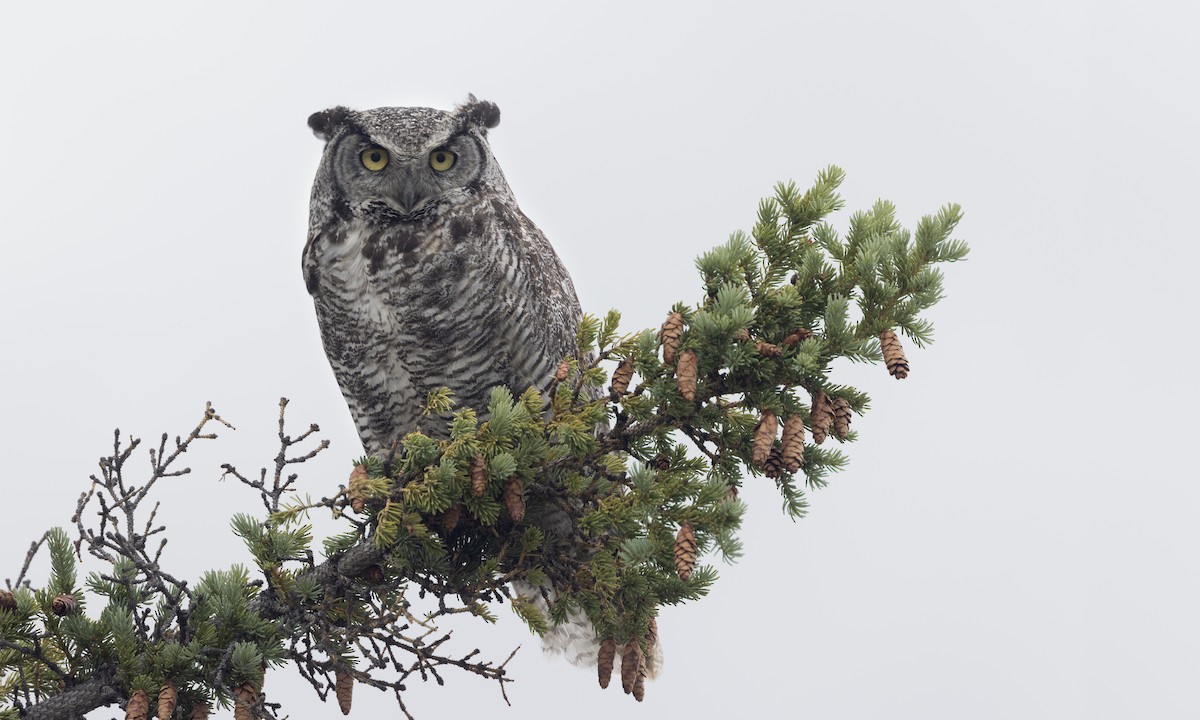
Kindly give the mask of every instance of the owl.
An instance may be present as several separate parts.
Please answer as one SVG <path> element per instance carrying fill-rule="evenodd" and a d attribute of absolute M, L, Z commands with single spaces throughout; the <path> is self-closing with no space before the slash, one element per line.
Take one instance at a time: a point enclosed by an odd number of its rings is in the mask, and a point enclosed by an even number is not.
<path fill-rule="evenodd" d="M 307 122 L 325 146 L 312 190 L 309 231 L 302 261 L 304 280 L 314 302 L 324 347 L 367 453 L 385 458 L 418 423 L 428 391 L 449 387 L 462 406 L 485 408 L 493 386 L 504 385 L 517 394 L 532 386 L 546 391 L 561 358 L 575 351 L 575 332 L 582 313 L 571 278 L 544 235 L 521 211 L 488 144 L 487 132 L 500 121 L 496 104 L 471 98 L 451 112 L 421 107 L 388 107 L 359 111 L 338 107 L 313 114 Z M 544 636 L 546 649 L 563 652 L 577 664 L 594 664 L 599 641 L 588 619 L 580 613 Z M 546 609 L 539 588 L 516 583 L 515 590 Z"/>

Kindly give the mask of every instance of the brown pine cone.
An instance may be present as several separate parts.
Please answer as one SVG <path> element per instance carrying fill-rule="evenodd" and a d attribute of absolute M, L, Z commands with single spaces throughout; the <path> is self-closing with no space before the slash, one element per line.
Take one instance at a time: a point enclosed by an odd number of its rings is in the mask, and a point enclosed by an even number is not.
<path fill-rule="evenodd" d="M 674 546 L 674 561 L 679 577 L 685 581 L 689 579 L 696 564 L 697 545 L 694 530 L 688 521 L 683 523 L 677 534 Z"/>
<path fill-rule="evenodd" d="M 778 424 L 777 416 L 771 410 L 763 410 L 760 421 L 755 430 L 752 448 L 752 463 L 759 468 L 763 468 L 775 440 Z"/>
<path fill-rule="evenodd" d="M 880 332 L 880 341 L 885 363 L 890 374 L 897 379 L 903 379 L 908 376 L 909 366 L 899 338 L 893 330 L 889 329 Z"/>
<path fill-rule="evenodd" d="M 472 492 L 475 497 L 480 497 L 484 494 L 487 484 L 487 477 L 486 464 L 484 458 L 481 454 L 477 454 L 473 460 L 470 469 L 470 475 Z"/>
<path fill-rule="evenodd" d="M 368 478 L 368 472 L 365 463 L 355 466 L 350 476 L 348 483 L 348 500 L 353 510 L 357 513 L 362 513 L 365 505 L 366 495 L 365 488 Z"/>
<path fill-rule="evenodd" d="M 812 331 L 807 328 L 801 328 L 797 328 L 787 335 L 783 341 L 783 345 L 787 347 L 791 347 L 798 344 L 804 340 L 811 338 L 814 335 Z"/>
<path fill-rule="evenodd" d="M 645 665 L 645 659 L 639 666 L 637 675 L 633 684 L 632 694 L 638 702 L 643 702 L 645 693 L 645 682 L 647 675 L 647 671 Z"/>
<path fill-rule="evenodd" d="M 524 494 L 523 479 L 517 475 L 513 475 L 505 480 L 503 492 L 504 503 L 510 517 L 516 524 L 522 522 L 526 509 Z"/>
<path fill-rule="evenodd" d="M 832 425 L 833 419 L 833 410 L 831 400 L 823 391 L 816 391 L 813 395 L 810 423 L 813 440 L 818 445 L 824 442 Z"/>
<path fill-rule="evenodd" d="M 138 688 L 130 697 L 126 705 L 126 720 L 147 720 L 149 712 L 149 699 L 145 691 Z"/>
<path fill-rule="evenodd" d="M 661 342 L 664 362 L 669 365 L 676 364 L 676 358 L 683 331 L 683 315 L 678 312 L 673 312 L 668 317 L 661 329 L 659 335 Z"/>
<path fill-rule="evenodd" d="M 833 422 L 834 432 L 839 441 L 844 441 L 849 433 L 852 411 L 848 400 L 838 397 L 833 399 Z"/>
<path fill-rule="evenodd" d="M 189 719 L 190 720 L 208 720 L 210 715 L 210 708 L 207 702 L 201 702 L 193 706 Z"/>
<path fill-rule="evenodd" d="M 695 400 L 698 370 L 698 359 L 695 351 L 689 348 L 683 351 L 679 357 L 676 371 L 678 388 L 685 399 L 690 402 Z"/>
<path fill-rule="evenodd" d="M 633 636 L 625 645 L 622 656 L 622 664 L 621 673 L 623 690 L 627 694 L 632 693 L 637 680 L 642 662 L 642 651 L 637 638 Z"/>
<path fill-rule="evenodd" d="M 618 365 L 612 376 L 611 390 L 619 395 L 625 394 L 628 390 L 634 371 L 634 365 L 631 358 L 624 358 Z"/>
<path fill-rule="evenodd" d="M 780 447 L 772 447 L 764 465 L 764 474 L 769 478 L 775 479 L 783 475 L 783 464 Z"/>
<path fill-rule="evenodd" d="M 616 644 L 615 639 L 610 637 L 605 639 L 602 643 L 598 652 L 597 663 L 599 684 L 602 689 L 609 686 L 615 659 L 616 651 Z"/>
<path fill-rule="evenodd" d="M 557 368 L 554 377 L 557 382 L 564 382 L 568 377 L 570 370 L 570 363 L 564 359 Z"/>
<path fill-rule="evenodd" d="M 381 585 L 386 579 L 383 569 L 377 564 L 373 564 L 366 569 L 363 574 L 363 578 L 369 583 L 373 585 Z"/>
<path fill-rule="evenodd" d="M 448 534 L 454 531 L 458 524 L 461 514 L 461 505 L 455 505 L 442 513 L 441 518 L 441 524 L 444 531 Z"/>
<path fill-rule="evenodd" d="M 656 469 L 661 472 L 664 472 L 670 469 L 670 457 L 665 453 L 658 453 L 653 460 L 653 464 Z"/>
<path fill-rule="evenodd" d="M 348 672 L 339 671 L 335 673 L 335 692 L 338 702 L 339 707 L 343 715 L 348 715 L 351 710 L 353 690 L 355 680 L 353 675 Z"/>
<path fill-rule="evenodd" d="M 768 342 L 762 341 L 758 341 L 756 344 L 756 351 L 761 355 L 765 357 L 772 358 L 780 357 L 782 353 L 782 349 L 778 346 Z"/>
<path fill-rule="evenodd" d="M 251 683 L 246 682 L 234 689 L 234 720 L 253 720 L 253 712 L 252 708 L 257 704 L 258 698 L 258 692 Z"/>
<path fill-rule="evenodd" d="M 172 683 L 168 682 L 161 687 L 158 695 L 157 712 L 158 720 L 172 720 L 176 707 L 178 694 L 175 687 Z"/>
<path fill-rule="evenodd" d="M 734 332 L 732 336 L 735 341 L 744 342 L 749 340 L 751 336 L 747 328 L 740 328 Z"/>
<path fill-rule="evenodd" d="M 785 421 L 781 443 L 781 459 L 784 470 L 789 473 L 794 473 L 799 470 L 803 463 L 804 443 L 804 426 L 802 418 L 798 413 L 787 417 Z"/>
<path fill-rule="evenodd" d="M 57 616 L 65 616 L 74 612 L 77 606 L 76 598 L 71 593 L 64 593 L 55 597 L 51 603 L 51 609 Z"/>
<path fill-rule="evenodd" d="M 18 607 L 13 593 L 5 589 L 0 589 L 0 610 L 14 610 Z"/>

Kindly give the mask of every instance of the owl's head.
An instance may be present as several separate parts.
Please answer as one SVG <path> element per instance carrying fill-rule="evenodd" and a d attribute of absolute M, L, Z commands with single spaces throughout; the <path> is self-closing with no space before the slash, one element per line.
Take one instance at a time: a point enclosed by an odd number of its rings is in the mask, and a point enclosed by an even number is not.
<path fill-rule="evenodd" d="M 477 100 L 472 94 L 467 102 L 451 112 L 421 107 L 386 107 L 363 111 L 337 107 L 312 114 L 307 123 L 326 144 L 314 191 L 314 201 L 319 194 L 329 201 L 328 208 L 345 222 L 354 217 L 381 224 L 416 221 L 435 217 L 440 207 L 457 203 L 488 185 L 490 190 L 508 193 L 508 188 L 487 144 L 486 132 L 499 123 L 499 109 L 494 103 Z"/>

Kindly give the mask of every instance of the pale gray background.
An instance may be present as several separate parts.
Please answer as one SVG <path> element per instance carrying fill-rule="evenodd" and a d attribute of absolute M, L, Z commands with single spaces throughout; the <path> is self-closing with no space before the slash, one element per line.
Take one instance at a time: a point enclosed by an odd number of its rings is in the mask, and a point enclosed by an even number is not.
<path fill-rule="evenodd" d="M 276 398 L 290 396 L 295 427 L 319 421 L 334 449 L 304 471 L 303 489 L 321 495 L 343 481 L 359 445 L 323 353 L 299 269 L 310 181 L 321 149 L 304 124 L 309 112 L 332 105 L 428 104 L 447 108 L 473 92 L 503 109 L 492 145 L 524 209 L 546 231 L 574 276 L 585 309 L 623 309 L 629 330 L 657 325 L 671 302 L 699 297 L 691 258 L 752 223 L 757 201 L 779 179 L 807 182 L 829 162 L 846 168 L 848 211 L 890 197 L 908 226 L 949 200 L 963 204 L 970 262 L 948 268 L 947 300 L 932 312 L 939 341 L 925 352 L 909 347 L 912 377 L 898 384 L 880 368 L 851 368 L 847 376 L 874 396 L 848 470 L 812 498 L 811 517 L 793 525 L 767 482 L 749 483 L 745 560 L 722 571 L 711 597 L 661 615 L 668 669 L 639 706 L 617 690 L 598 691 L 593 674 L 545 658 L 505 607 L 500 627 L 460 627 L 460 645 L 499 658 L 520 642 L 509 711 L 492 683 L 450 672 L 446 689 L 414 683 L 408 701 L 419 717 L 613 717 L 725 717 L 736 713 L 813 718 L 1200 718 L 1200 575 L 1196 558 L 1200 481 L 1194 468 L 1196 205 L 1198 184 L 1196 12 L 1165 4 L 886 2 L 804 3 L 554 3 L 198 4 L 27 3 L 6 5 L 0 39 L 1 148 L 0 377 L 4 494 L 0 577 L 14 575 L 29 541 L 51 524 L 65 524 L 114 427 L 145 437 L 190 429 L 208 399 L 240 429 L 191 459 L 195 474 L 162 486 L 171 570 L 186 577 L 249 558 L 227 528 L 231 513 L 258 504 L 240 485 L 216 482 L 222 460 L 251 468 L 272 458 Z M 268 678 L 272 697 L 286 696 L 292 718 L 340 717 L 284 670 Z M 393 701 L 359 688 L 355 716 L 392 716 Z"/>

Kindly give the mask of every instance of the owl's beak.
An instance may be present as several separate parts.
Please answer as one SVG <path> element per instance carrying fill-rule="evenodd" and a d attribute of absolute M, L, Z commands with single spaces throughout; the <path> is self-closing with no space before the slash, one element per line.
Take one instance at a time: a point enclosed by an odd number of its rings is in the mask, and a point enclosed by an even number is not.
<path fill-rule="evenodd" d="M 403 171 L 396 176 L 392 200 L 399 205 L 399 209 L 403 214 L 412 213 L 431 197 L 435 189 L 428 187 L 418 171 L 405 167 Z"/>
<path fill-rule="evenodd" d="M 427 197 L 413 182 L 405 182 L 401 187 L 399 192 L 397 198 L 402 207 L 403 212 L 408 213 L 416 209 Z"/>

